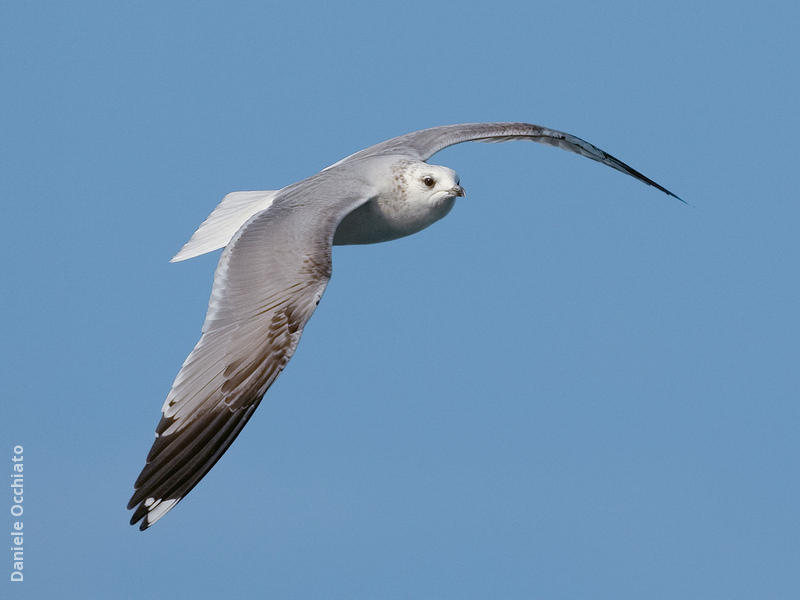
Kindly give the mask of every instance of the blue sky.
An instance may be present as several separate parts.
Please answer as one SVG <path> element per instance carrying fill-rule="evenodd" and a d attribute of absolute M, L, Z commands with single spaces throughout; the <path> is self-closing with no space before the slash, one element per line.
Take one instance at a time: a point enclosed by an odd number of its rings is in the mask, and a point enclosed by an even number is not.
<path fill-rule="evenodd" d="M 800 591 L 798 304 L 797 105 L 798 9 L 789 3 L 679 3 L 442 3 L 289 5 L 258 2 L 4 3 L 0 10 L 0 104 L 4 274 L 1 372 L 5 388 L 0 431 L 9 471 L 13 445 L 25 446 L 25 582 L 9 584 L 10 556 L 3 560 L 3 598 L 271 597 L 276 598 L 797 598 Z M 127 525 L 126 505 L 172 379 L 199 335 L 218 253 L 175 265 L 167 262 L 226 192 L 278 188 L 385 138 L 436 124 L 518 119 L 569 131 L 607 150 L 685 198 L 688 206 L 593 162 L 534 143 L 459 145 L 431 160 L 457 170 L 468 193 L 447 218 L 416 236 L 386 244 L 335 249 L 333 278 L 295 356 L 233 447 L 179 507 L 144 534 Z"/>

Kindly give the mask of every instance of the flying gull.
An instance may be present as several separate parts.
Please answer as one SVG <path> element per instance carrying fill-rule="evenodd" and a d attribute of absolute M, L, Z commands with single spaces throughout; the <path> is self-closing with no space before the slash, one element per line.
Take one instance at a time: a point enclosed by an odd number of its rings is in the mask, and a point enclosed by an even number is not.
<path fill-rule="evenodd" d="M 172 260 L 181 261 L 224 247 L 215 273 L 209 305 L 199 341 L 184 362 L 165 401 L 153 444 L 127 507 L 134 510 L 131 525 L 141 521 L 140 530 L 150 527 L 185 497 L 221 457 L 251 417 L 265 393 L 295 352 L 305 325 L 318 304 L 331 275 L 332 245 L 378 243 L 414 234 L 445 216 L 464 193 L 456 173 L 447 167 L 430 165 L 425 161 L 445 147 L 468 141 L 499 142 L 524 139 L 561 148 L 607 165 L 679 199 L 675 194 L 597 147 L 573 135 L 527 123 L 476 123 L 433 127 L 394 138 L 355 153 L 308 178 L 279 190 L 228 193 Z"/>

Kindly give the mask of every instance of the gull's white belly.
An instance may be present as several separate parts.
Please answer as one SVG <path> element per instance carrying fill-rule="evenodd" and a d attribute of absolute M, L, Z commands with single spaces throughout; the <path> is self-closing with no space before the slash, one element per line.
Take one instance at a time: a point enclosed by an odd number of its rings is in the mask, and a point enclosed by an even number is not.
<path fill-rule="evenodd" d="M 364 244 L 388 241 L 416 233 L 448 214 L 455 202 L 455 197 L 450 197 L 433 205 L 412 204 L 405 201 L 378 197 L 362 205 L 348 214 L 339 224 L 334 237 L 333 245 Z"/>

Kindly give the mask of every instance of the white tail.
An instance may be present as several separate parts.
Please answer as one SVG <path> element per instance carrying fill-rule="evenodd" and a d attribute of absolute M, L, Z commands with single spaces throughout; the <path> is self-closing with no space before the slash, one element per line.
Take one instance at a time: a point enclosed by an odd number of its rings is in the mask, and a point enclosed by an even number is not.
<path fill-rule="evenodd" d="M 268 190 L 264 191 L 247 191 L 228 193 L 219 204 L 193 234 L 190 239 L 169 262 L 178 262 L 201 255 L 226 246 L 240 227 L 251 217 L 257 213 L 270 207 L 279 190 Z"/>

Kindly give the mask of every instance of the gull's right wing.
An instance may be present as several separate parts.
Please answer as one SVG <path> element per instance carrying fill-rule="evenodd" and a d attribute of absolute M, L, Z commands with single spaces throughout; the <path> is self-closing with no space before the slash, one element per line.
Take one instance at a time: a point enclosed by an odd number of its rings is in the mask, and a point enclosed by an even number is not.
<path fill-rule="evenodd" d="M 222 254 L 215 275 L 208 311 L 201 337 L 183 365 L 162 408 L 162 417 L 156 428 L 156 437 L 127 508 L 135 509 L 130 524 L 141 522 L 141 530 L 151 526 L 190 492 L 228 448 L 251 417 L 264 394 L 293 355 L 305 325 L 318 304 L 331 274 L 331 248 L 334 231 L 345 214 L 371 198 L 370 189 L 361 182 L 352 183 L 344 172 L 318 175 L 283 190 L 268 209 L 258 213 L 240 227 Z"/>

